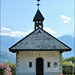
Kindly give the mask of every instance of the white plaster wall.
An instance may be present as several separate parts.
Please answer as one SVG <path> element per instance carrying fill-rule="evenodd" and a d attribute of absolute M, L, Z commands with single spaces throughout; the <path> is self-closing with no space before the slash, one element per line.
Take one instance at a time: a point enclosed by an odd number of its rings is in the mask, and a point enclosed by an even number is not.
<path fill-rule="evenodd" d="M 61 73 L 61 68 L 60 70 L 61 66 L 60 67 L 61 63 L 60 61 L 61 61 L 60 57 L 61 55 L 59 51 L 19 51 L 17 55 L 15 56 L 17 57 L 16 60 L 17 58 L 16 65 L 17 63 L 16 68 L 17 66 L 16 70 L 17 74 L 20 73 L 35 73 L 35 75 L 36 75 L 36 59 L 39 58 L 43 58 L 44 62 L 44 66 L 43 64 L 44 68 L 44 73 L 45 73 L 49 72 L 47 73 L 52 72 L 57 72 Z M 55 63 L 53 62 L 57 62 L 58 64 L 57 68 L 54 68 L 53 64 Z M 48 62 L 52 63 L 50 64 L 50 68 L 47 67 L 47 62 Z M 32 62 L 32 66 L 30 69 L 29 65 L 29 62 Z"/>

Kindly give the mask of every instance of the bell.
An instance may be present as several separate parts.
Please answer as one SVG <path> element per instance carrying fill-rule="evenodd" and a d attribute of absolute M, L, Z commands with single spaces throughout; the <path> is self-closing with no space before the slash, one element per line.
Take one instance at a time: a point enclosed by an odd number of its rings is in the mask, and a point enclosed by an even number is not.
<path fill-rule="evenodd" d="M 39 1 L 41 0 L 36 0 Z"/>

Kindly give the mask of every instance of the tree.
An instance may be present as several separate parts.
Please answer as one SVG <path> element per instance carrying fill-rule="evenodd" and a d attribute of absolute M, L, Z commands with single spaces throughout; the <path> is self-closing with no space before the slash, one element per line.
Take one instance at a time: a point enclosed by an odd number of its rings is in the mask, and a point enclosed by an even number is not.
<path fill-rule="evenodd" d="M 69 74 L 73 72 L 72 71 L 75 66 L 75 57 L 71 57 L 69 58 L 65 58 L 67 59 L 62 58 L 63 71 L 64 74 L 68 74 L 69 72 Z"/>
<path fill-rule="evenodd" d="M 4 63 L 0 64 L 0 75 L 12 75 L 10 66 L 7 64 Z"/>
<path fill-rule="evenodd" d="M 7 62 L 4 64 L 9 64 L 9 65 L 11 68 L 12 75 L 16 75 L 16 64 L 15 64 L 11 62 Z"/>
<path fill-rule="evenodd" d="M 68 62 L 71 61 L 73 61 L 71 62 L 75 64 L 75 57 L 70 57 L 65 59 L 63 60 Z"/>

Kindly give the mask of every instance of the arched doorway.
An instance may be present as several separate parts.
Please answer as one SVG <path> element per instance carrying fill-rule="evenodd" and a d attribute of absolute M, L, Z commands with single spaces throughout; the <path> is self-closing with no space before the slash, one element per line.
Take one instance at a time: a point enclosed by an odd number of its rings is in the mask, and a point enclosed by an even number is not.
<path fill-rule="evenodd" d="M 36 75 L 43 75 L 43 59 L 41 58 L 37 58 L 36 61 Z"/>

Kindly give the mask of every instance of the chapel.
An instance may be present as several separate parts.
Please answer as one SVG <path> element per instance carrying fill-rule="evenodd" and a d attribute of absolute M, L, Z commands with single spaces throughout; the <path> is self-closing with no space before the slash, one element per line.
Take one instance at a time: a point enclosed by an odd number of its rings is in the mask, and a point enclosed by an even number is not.
<path fill-rule="evenodd" d="M 56 75 L 61 74 L 63 73 L 62 68 L 62 53 L 64 52 L 71 51 L 71 48 L 56 38 L 47 32 L 43 29 L 43 24 L 44 18 L 42 14 L 39 9 L 39 4 L 40 6 L 39 1 L 41 0 L 37 0 L 38 2 L 38 8 L 36 13 L 33 19 L 34 25 L 34 31 L 30 33 L 30 34 L 26 36 L 11 47 L 9 49 L 10 52 L 16 53 L 16 75 Z"/>

